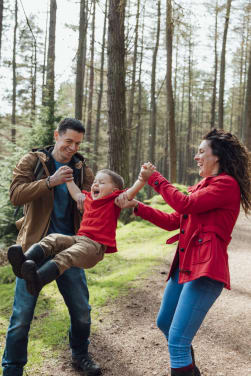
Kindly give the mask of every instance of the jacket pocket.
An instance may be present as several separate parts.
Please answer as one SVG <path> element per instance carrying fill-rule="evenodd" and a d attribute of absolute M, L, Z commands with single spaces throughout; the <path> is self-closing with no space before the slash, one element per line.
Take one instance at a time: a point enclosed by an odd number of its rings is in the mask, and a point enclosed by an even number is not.
<path fill-rule="evenodd" d="M 16 221 L 15 225 L 16 223 L 16 227 L 18 231 L 20 230 L 24 222 L 25 217 L 20 218 L 18 221 Z"/>
<path fill-rule="evenodd" d="M 202 233 L 193 241 L 192 258 L 192 264 L 198 264 L 207 262 L 211 257 L 212 251 L 212 234 L 208 233 Z"/>

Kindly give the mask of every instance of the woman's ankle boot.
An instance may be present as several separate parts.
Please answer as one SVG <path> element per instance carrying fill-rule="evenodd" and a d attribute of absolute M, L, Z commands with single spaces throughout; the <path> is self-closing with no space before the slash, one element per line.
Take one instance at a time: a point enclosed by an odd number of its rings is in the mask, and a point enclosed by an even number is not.
<path fill-rule="evenodd" d="M 194 368 L 191 364 L 191 367 L 187 366 L 189 367 L 177 368 L 171 368 L 171 376 L 195 376 L 194 369 Z"/>
<path fill-rule="evenodd" d="M 195 358 L 193 346 L 191 344 L 191 353 L 192 359 L 194 366 L 194 376 L 201 376 L 201 374 L 198 368 L 195 363 Z"/>
<path fill-rule="evenodd" d="M 22 248 L 20 245 L 14 245 L 10 247 L 9 247 L 7 256 L 10 263 L 12 267 L 12 269 L 15 275 L 20 278 L 23 278 L 22 275 L 21 271 L 22 265 L 26 260 L 33 260 L 36 264 L 40 264 L 43 261 L 44 257 L 44 253 L 43 248 L 38 244 L 40 243 L 36 243 L 30 247 L 24 254 Z"/>
<path fill-rule="evenodd" d="M 51 282 L 57 278 L 60 274 L 57 265 L 53 260 L 49 260 L 38 269 L 34 261 L 28 260 L 23 263 L 21 271 L 23 277 L 26 281 L 27 291 L 32 295 L 37 296 L 43 287 L 45 285 Z"/>

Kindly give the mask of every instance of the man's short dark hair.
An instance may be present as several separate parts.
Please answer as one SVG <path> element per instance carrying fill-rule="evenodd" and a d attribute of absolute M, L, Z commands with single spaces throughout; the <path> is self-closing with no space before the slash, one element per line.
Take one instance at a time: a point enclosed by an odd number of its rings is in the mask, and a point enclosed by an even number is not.
<path fill-rule="evenodd" d="M 85 134 L 85 129 L 81 121 L 77 119 L 71 118 L 63 118 L 65 119 L 61 120 L 59 124 L 57 129 L 60 135 L 64 134 L 67 130 L 67 129 L 71 129 L 77 132 Z"/>
<path fill-rule="evenodd" d="M 104 169 L 100 170 L 96 173 L 102 173 L 106 174 L 110 176 L 113 183 L 119 190 L 122 190 L 124 186 L 124 180 L 120 175 L 113 171 L 109 169 Z"/>

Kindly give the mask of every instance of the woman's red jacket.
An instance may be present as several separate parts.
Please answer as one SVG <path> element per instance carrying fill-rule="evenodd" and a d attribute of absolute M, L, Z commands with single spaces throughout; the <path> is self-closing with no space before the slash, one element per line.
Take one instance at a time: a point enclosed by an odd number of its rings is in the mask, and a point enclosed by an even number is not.
<path fill-rule="evenodd" d="M 189 188 L 190 195 L 187 195 L 182 193 L 158 172 L 154 172 L 147 182 L 154 188 L 175 211 L 169 214 L 140 203 L 135 214 L 166 230 L 171 231 L 180 228 L 180 232 L 166 242 L 169 244 L 179 240 L 175 256 L 170 271 L 168 280 L 179 263 L 179 283 L 184 283 L 205 276 L 223 282 L 226 288 L 230 289 L 230 281 L 228 261 L 227 247 L 231 239 L 231 234 L 240 210 L 240 188 L 238 183 L 232 176 L 222 173 L 217 176 L 208 177 L 203 179 L 196 185 Z"/>

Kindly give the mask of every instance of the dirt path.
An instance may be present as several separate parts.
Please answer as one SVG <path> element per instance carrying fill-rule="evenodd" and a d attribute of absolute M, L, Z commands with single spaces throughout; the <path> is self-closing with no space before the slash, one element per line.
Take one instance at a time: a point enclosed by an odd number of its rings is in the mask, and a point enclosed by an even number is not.
<path fill-rule="evenodd" d="M 168 351 L 164 337 L 156 327 L 155 322 L 165 284 L 165 277 L 164 273 L 169 269 L 167 264 L 153 270 L 150 278 L 144 280 L 139 288 L 132 288 L 128 296 L 121 298 L 111 305 L 104 308 L 102 313 L 97 332 L 93 334 L 90 350 L 95 359 L 99 361 L 102 367 L 104 376 L 167 376 L 169 367 Z M 226 289 L 211 310 L 194 340 L 197 362 L 203 376 L 251 376 L 251 235 L 251 218 L 247 219 L 242 213 L 239 219 L 234 231 L 229 253 L 231 272 L 232 289 L 229 293 Z M 70 357 L 68 353 L 56 360 L 54 364 L 47 364 L 44 375 L 51 375 L 60 374 L 61 376 L 80 375 L 69 367 Z"/>

